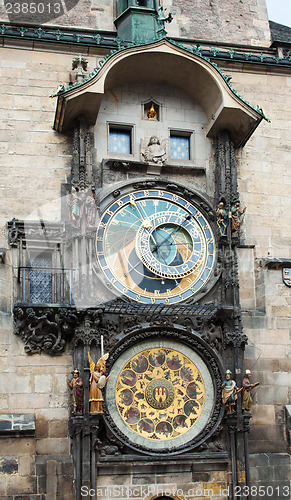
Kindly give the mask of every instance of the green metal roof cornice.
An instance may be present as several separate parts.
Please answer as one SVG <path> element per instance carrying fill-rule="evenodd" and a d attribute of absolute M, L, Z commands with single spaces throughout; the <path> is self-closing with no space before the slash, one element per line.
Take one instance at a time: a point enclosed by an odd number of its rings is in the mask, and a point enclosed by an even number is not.
<path fill-rule="evenodd" d="M 118 49 L 114 49 L 110 51 L 110 54 L 106 54 L 102 59 L 100 59 L 96 67 L 88 76 L 83 78 L 83 82 L 76 82 L 71 85 L 61 84 L 55 93 L 51 94 L 51 97 L 62 96 L 71 91 L 88 83 L 89 81 L 94 79 L 107 61 L 115 55 L 133 47 L 145 47 L 153 44 L 161 40 L 161 38 L 159 39 L 150 41 L 143 43 L 132 42 L 125 45 L 120 45 Z M 265 115 L 262 109 L 258 106 L 253 106 L 240 95 L 233 87 L 228 76 L 208 57 L 204 55 L 204 51 L 198 46 L 186 47 L 182 44 L 164 37 L 165 40 L 170 44 L 198 57 L 203 60 L 207 61 L 222 77 L 233 94 L 237 97 L 245 104 L 254 110 L 264 119 L 270 121 Z M 215 50 L 213 48 L 212 55 Z"/>
<path fill-rule="evenodd" d="M 121 40 L 113 33 L 88 30 L 49 28 L 42 26 L 39 27 L 10 25 L 3 23 L 0 27 L 0 37 L 24 40 L 34 42 L 39 41 L 64 45 L 73 45 L 82 47 L 98 47 L 106 49 L 116 49 L 153 43 L 160 38 L 154 39 L 141 43 L 139 42 L 134 43 Z M 175 39 L 170 40 L 175 45 L 196 54 L 206 58 L 228 61 L 238 62 L 248 64 L 264 65 L 291 68 L 291 58 L 282 58 L 266 55 L 262 51 L 260 54 L 254 53 L 249 53 L 234 49 L 224 50 L 216 47 L 210 48 L 204 48 L 198 44 L 192 46 L 184 44 Z M 187 41 L 187 44 L 191 43 Z"/>
<path fill-rule="evenodd" d="M 105 32 L 98 32 L 86 30 L 69 29 L 63 28 L 61 30 L 57 28 L 48 28 L 45 26 L 22 26 L 10 25 L 3 23 L 5 24 L 0 25 L 0 35 L 4 38 L 8 38 L 18 39 L 35 42 L 40 40 L 43 42 L 56 43 L 64 45 L 73 45 L 89 47 L 93 47 L 100 46 L 106 48 L 113 48 L 118 46 L 119 40 L 115 37 Z"/>
<path fill-rule="evenodd" d="M 259 105 L 255 107 L 247 101 L 235 90 L 230 82 L 230 78 L 218 67 L 216 63 L 211 60 L 209 53 L 215 57 L 216 50 L 215 48 L 208 50 L 204 50 L 198 45 L 190 47 L 186 47 L 182 44 L 178 42 L 173 40 L 169 40 L 172 44 L 187 51 L 188 52 L 195 55 L 208 62 L 219 72 L 222 77 L 233 94 L 234 94 L 242 101 L 261 115 L 265 120 L 270 121 L 265 115 L 262 109 Z M 232 49 L 227 52 L 230 58 L 233 59 L 236 52 Z"/>

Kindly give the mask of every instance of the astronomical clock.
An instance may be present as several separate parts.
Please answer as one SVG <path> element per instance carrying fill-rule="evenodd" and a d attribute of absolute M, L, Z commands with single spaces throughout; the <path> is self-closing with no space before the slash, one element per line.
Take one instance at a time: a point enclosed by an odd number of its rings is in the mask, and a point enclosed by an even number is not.
<path fill-rule="evenodd" d="M 179 453 L 197 446 L 217 428 L 221 408 L 216 406 L 218 387 L 220 383 L 220 362 L 204 340 L 172 322 L 170 327 L 162 323 L 164 307 L 173 312 L 182 307 L 191 315 L 194 304 L 217 282 L 216 272 L 217 260 L 216 231 L 210 206 L 203 197 L 181 186 L 160 181 L 148 181 L 122 185 L 100 200 L 100 219 L 96 233 L 96 272 L 118 300 L 123 300 L 135 308 L 135 325 L 126 339 L 115 343 L 111 356 L 111 374 L 108 380 L 105 396 L 105 419 L 109 428 L 125 444 L 136 450 L 149 454 Z M 148 321 L 153 311 L 160 311 L 159 322 Z M 142 311 L 148 311 L 146 322 L 142 323 Z"/>
<path fill-rule="evenodd" d="M 111 284 L 116 294 L 142 304 L 154 304 L 167 305 L 180 303 L 195 298 L 212 276 L 216 260 L 216 247 L 213 229 L 209 221 L 197 203 L 186 197 L 166 189 L 151 188 L 153 189 L 136 189 L 119 195 L 108 204 L 102 213 L 96 236 L 96 251 L 98 263 L 107 283 Z"/>

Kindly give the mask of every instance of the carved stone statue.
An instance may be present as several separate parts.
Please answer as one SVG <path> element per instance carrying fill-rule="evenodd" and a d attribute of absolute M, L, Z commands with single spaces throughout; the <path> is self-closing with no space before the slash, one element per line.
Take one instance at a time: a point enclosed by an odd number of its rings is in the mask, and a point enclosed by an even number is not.
<path fill-rule="evenodd" d="M 76 75 L 76 81 L 79 82 L 83 82 L 84 74 L 87 70 L 88 62 L 88 60 L 79 55 L 79 56 L 73 59 L 72 62 L 72 70 L 77 70 Z"/>
<path fill-rule="evenodd" d="M 228 368 L 225 373 L 225 379 L 222 385 L 222 401 L 224 405 L 226 410 L 229 414 L 234 412 L 235 408 L 236 401 L 238 396 L 237 395 L 240 390 L 236 385 L 235 381 L 231 379 L 231 372 Z"/>
<path fill-rule="evenodd" d="M 81 196 L 78 190 L 73 186 L 71 190 L 71 194 L 68 202 L 67 203 L 69 207 L 70 211 L 70 219 L 73 227 L 80 227 L 80 221 L 83 213 L 83 209 L 84 201 Z"/>
<path fill-rule="evenodd" d="M 69 387 L 72 391 L 72 395 L 73 413 L 83 413 L 83 402 L 84 386 L 82 378 L 80 376 L 80 371 L 76 369 L 72 372 L 73 377 L 71 381 L 67 381 L 68 388 Z"/>
<path fill-rule="evenodd" d="M 251 371 L 249 370 L 245 370 L 245 374 L 243 379 L 242 382 L 242 408 L 243 412 L 250 412 L 252 404 L 253 404 L 253 395 L 251 391 L 253 388 L 259 385 L 259 383 L 252 384 L 250 383 Z"/>
<path fill-rule="evenodd" d="M 105 374 L 106 370 L 106 362 L 109 356 L 108 352 L 100 358 L 96 364 L 94 362 L 88 352 L 88 357 L 90 365 L 90 389 L 89 396 L 90 410 L 90 414 L 103 414 L 103 401 L 104 401 L 101 389 L 105 387 L 107 378 L 106 380 Z"/>
<path fill-rule="evenodd" d="M 92 196 L 88 191 L 85 201 L 85 208 L 86 224 L 87 228 L 96 227 L 96 220 L 97 208 L 95 202 L 95 191 L 92 190 Z"/>
<path fill-rule="evenodd" d="M 67 205 L 69 208 L 69 215 L 72 226 L 79 229 L 81 225 L 81 221 L 84 217 L 85 223 L 87 228 L 95 227 L 96 223 L 96 218 L 97 208 L 95 202 L 95 190 L 93 189 L 84 190 L 82 191 L 72 186 L 71 191 Z"/>
<path fill-rule="evenodd" d="M 241 226 L 246 209 L 246 207 L 242 210 L 241 211 L 240 205 L 240 201 L 239 199 L 235 199 L 232 204 L 231 209 L 230 216 L 232 220 L 231 231 L 232 232 L 232 236 L 238 236 Z"/>
<path fill-rule="evenodd" d="M 16 246 L 19 235 L 19 231 L 16 220 L 14 217 L 11 222 L 11 225 L 9 229 L 8 236 L 8 242 L 9 246 Z"/>
<path fill-rule="evenodd" d="M 217 225 L 218 225 L 221 236 L 225 236 L 229 219 L 228 214 L 225 208 L 224 203 L 222 200 L 217 206 L 216 210 L 217 220 Z"/>
<path fill-rule="evenodd" d="M 144 161 L 156 163 L 154 164 L 158 165 L 162 165 L 166 162 L 167 156 L 165 144 L 165 141 L 160 142 L 159 138 L 156 136 L 151 136 L 147 145 L 144 149 L 143 145 L 142 144 L 141 152 L 141 156 Z"/>
<path fill-rule="evenodd" d="M 167 9 L 163 10 L 165 9 L 161 6 L 158 9 L 157 21 L 158 23 L 159 29 L 157 30 L 157 34 L 161 36 L 165 36 L 167 35 L 167 31 L 165 29 L 165 24 L 166 22 L 171 23 L 173 19 L 171 12 L 166 17 L 165 12 Z"/>

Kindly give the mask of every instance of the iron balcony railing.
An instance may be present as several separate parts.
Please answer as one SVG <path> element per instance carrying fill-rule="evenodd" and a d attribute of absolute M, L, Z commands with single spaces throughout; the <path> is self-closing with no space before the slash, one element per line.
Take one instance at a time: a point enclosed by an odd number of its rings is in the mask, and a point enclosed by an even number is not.
<path fill-rule="evenodd" d="M 23 266 L 18 267 L 18 284 L 16 296 L 17 302 L 36 304 L 60 304 L 73 305 L 73 275 L 74 269 L 67 268 Z"/>

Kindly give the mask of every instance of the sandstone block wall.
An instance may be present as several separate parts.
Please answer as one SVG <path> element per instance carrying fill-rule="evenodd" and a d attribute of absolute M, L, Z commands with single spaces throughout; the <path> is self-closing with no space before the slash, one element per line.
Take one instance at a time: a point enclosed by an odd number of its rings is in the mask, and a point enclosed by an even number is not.
<path fill-rule="evenodd" d="M 42 215 L 45 220 L 55 221 L 60 220 L 60 189 L 61 183 L 65 182 L 71 170 L 71 139 L 52 130 L 55 115 L 56 99 L 48 97 L 55 92 L 60 83 L 64 82 L 69 83 L 72 77 L 72 59 L 78 55 L 77 48 L 75 53 L 61 52 L 44 52 L 40 50 L 29 50 L 5 47 L 1 49 L 0 72 L 0 83 L 1 87 L 0 102 L 0 141 L 1 195 L 6 202 L 2 208 L 0 216 L 1 238 L 1 246 L 5 247 L 7 236 L 4 229 L 5 223 L 13 217 L 20 219 L 34 220 L 41 206 L 41 211 L 37 219 Z M 89 54 L 88 70 L 91 71 L 97 64 L 96 56 Z M 41 204 L 39 199 L 36 193 L 41 193 Z"/>
<path fill-rule="evenodd" d="M 222 2 L 218 0 L 163 0 L 160 4 L 169 12 L 173 13 L 174 19 L 172 23 L 165 26 L 169 37 L 189 38 L 198 40 L 235 43 L 244 45 L 269 46 L 270 40 L 268 17 L 265 0 L 247 0 L 238 2 L 237 0 L 226 0 Z M 0 4 L 0 17 L 1 21 L 13 20 L 22 23 L 42 24 L 86 28 L 108 31 L 115 31 L 114 20 L 117 16 L 117 0 L 105 0 L 101 3 L 97 0 L 67 0 L 61 3 L 61 8 L 56 10 L 62 15 L 53 15 L 53 5 L 58 4 L 58 0 L 53 0 L 48 4 L 52 6 L 48 14 L 47 0 L 44 0 L 44 14 L 26 12 L 16 15 L 8 14 L 3 1 Z"/>
<path fill-rule="evenodd" d="M 16 432 L 5 434 L 0 422 L 0 497 L 7 499 L 20 494 L 35 500 L 43 498 L 41 493 L 56 494 L 63 499 L 72 500 L 72 462 L 67 427 L 68 423 L 70 395 L 65 381 L 72 369 L 72 359 L 69 352 L 57 358 L 44 355 L 26 356 L 23 342 L 13 334 L 12 308 L 13 304 L 13 276 L 11 251 L 8 251 L 0 265 L 0 354 L 2 381 L 0 399 L 0 415 L 35 415 L 35 431 L 29 435 L 18 436 Z M 45 219 L 55 221 L 60 219 L 60 189 L 71 169 L 71 153 L 70 138 L 58 134 L 52 130 L 55 108 L 55 100 L 49 98 L 50 93 L 55 90 L 61 81 L 69 82 L 72 54 L 61 54 L 2 47 L 0 66 L 1 95 L 0 100 L 0 122 L 1 218 L 1 248 L 8 248 L 6 223 L 12 219 L 38 219 L 42 212 Z M 92 66 L 96 65 L 94 56 Z"/>
<path fill-rule="evenodd" d="M 276 454 L 253 454 L 250 459 L 253 492 L 253 496 L 257 495 L 258 497 L 261 491 L 261 496 L 264 496 L 273 500 L 284 498 L 288 498 L 290 494 L 291 466 L 290 456 L 279 452 Z"/>
<path fill-rule="evenodd" d="M 290 290 L 282 281 L 281 271 L 266 268 L 263 258 L 290 257 L 290 229 L 291 206 L 289 188 L 291 176 L 288 167 L 291 159 L 290 124 L 291 78 L 282 72 L 273 73 L 250 67 L 232 69 L 227 67 L 227 71 L 232 74 L 233 86 L 248 100 L 263 107 L 271 123 L 263 122 L 243 149 L 237 153 L 239 173 L 239 188 L 243 206 L 247 207 L 243 228 L 243 241 L 245 246 L 241 248 L 241 296 L 244 330 L 249 337 L 245 367 L 253 370 L 253 380 L 260 382 L 253 411 L 250 445 L 251 452 L 256 454 L 286 452 L 284 405 L 290 403 Z M 40 211 L 44 220 L 60 220 L 60 205 L 59 201 L 61 184 L 66 181 L 71 169 L 71 137 L 58 134 L 52 130 L 56 101 L 48 98 L 60 82 L 70 80 L 72 54 L 39 50 L 26 50 L 6 47 L 1 49 L 0 76 L 1 89 L 0 118 L 1 135 L 0 144 L 1 190 L 4 201 L 0 217 L 1 247 L 8 248 L 6 223 L 14 217 L 33 219 Z M 1 414 L 34 414 L 36 422 L 35 435 L 22 438 L 6 437 L 1 439 L 2 480 L 0 496 L 13 496 L 16 487 L 32 497 L 47 488 L 52 488 L 52 493 L 60 491 L 62 478 L 69 477 L 71 469 L 70 444 L 66 429 L 70 399 L 65 380 L 73 367 L 70 353 L 52 358 L 45 355 L 28 357 L 24 352 L 23 342 L 13 334 L 12 315 L 12 259 L 8 251 L 0 266 L 1 329 L 0 354 L 2 371 L 1 400 Z M 89 54 L 89 70 L 95 67 L 98 56 Z M 262 469 L 256 472 L 259 482 L 263 480 L 263 463 Z M 274 478 L 278 470 L 274 464 Z M 104 485 L 108 484 L 108 479 L 104 478 Z M 206 483 L 215 481 L 210 477 Z"/>
<path fill-rule="evenodd" d="M 142 463 L 138 464 L 129 463 L 127 466 L 114 464 L 100 466 L 96 489 L 97 499 L 99 495 L 102 500 L 110 500 L 115 494 L 119 500 L 119 494 L 121 499 L 126 498 L 136 498 L 139 500 L 151 500 L 159 496 L 169 496 L 175 499 L 200 500 L 227 500 L 229 491 L 228 481 L 229 477 L 225 461 L 215 464 L 211 462 L 202 464 L 203 463 L 188 461 L 180 461 L 164 464 L 154 462 L 150 464 L 147 460 Z M 196 472 L 199 468 L 200 472 Z"/>
<path fill-rule="evenodd" d="M 255 402 L 252 412 L 253 416 L 251 424 L 250 443 L 251 450 L 256 453 L 260 451 L 271 452 L 286 451 L 286 431 L 284 406 L 290 402 L 291 373 L 290 344 L 291 335 L 290 326 L 290 313 L 291 289 L 283 283 L 282 269 L 271 269 L 266 264 L 266 259 L 286 258 L 290 260 L 290 236 L 291 212 L 289 187 L 290 183 L 290 172 L 288 167 L 291 159 L 290 122 L 291 78 L 286 74 L 278 71 L 276 75 L 268 72 L 264 74 L 254 68 L 252 73 L 237 70 L 231 71 L 233 86 L 254 104 L 260 104 L 272 123 L 262 122 L 246 146 L 238 153 L 238 170 L 239 188 L 242 205 L 247 207 L 243 227 L 243 241 L 245 248 L 240 249 L 240 296 L 243 313 L 244 332 L 248 335 L 249 343 L 246 349 L 245 367 L 252 370 L 252 381 L 259 381 L 261 385 L 256 391 Z"/>

